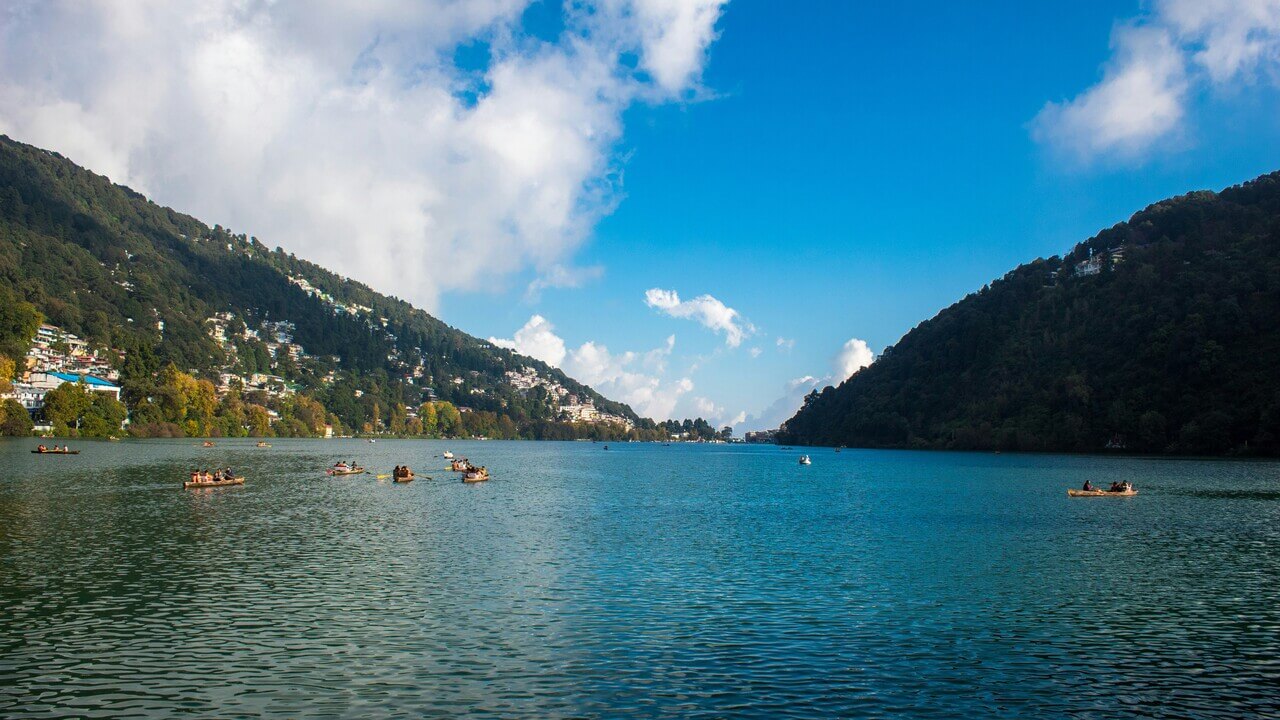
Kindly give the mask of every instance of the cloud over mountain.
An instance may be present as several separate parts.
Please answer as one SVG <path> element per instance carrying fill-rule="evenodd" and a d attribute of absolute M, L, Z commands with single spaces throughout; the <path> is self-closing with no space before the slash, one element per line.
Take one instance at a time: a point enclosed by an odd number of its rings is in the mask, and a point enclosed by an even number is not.
<path fill-rule="evenodd" d="M 559 35 L 545 39 L 524 26 L 529 0 L 427 0 L 358 4 L 212 1 L 195 6 L 155 1 L 17 1 L 0 9 L 0 132 L 57 150 L 120 183 L 129 184 L 161 201 L 224 223 L 431 308 L 441 292 L 468 289 L 532 267 L 546 287 L 581 281 L 563 269 L 596 222 L 615 202 L 614 148 L 622 136 L 622 113 L 635 102 L 666 102 L 694 91 L 725 0 L 608 0 L 565 4 Z M 484 49 L 479 69 L 455 61 L 455 50 L 464 46 Z"/>
<path fill-rule="evenodd" d="M 1275 82 L 1280 75 L 1280 0 L 1156 0 L 1146 14 L 1116 27 L 1112 35 L 1112 55 L 1099 82 L 1068 101 L 1046 104 L 1031 124 L 1034 138 L 1065 154 L 1085 162 L 1105 157 L 1133 158 L 1141 155 L 1156 144 L 1177 135 L 1183 128 L 1188 108 L 1198 92 L 1232 83 Z"/>

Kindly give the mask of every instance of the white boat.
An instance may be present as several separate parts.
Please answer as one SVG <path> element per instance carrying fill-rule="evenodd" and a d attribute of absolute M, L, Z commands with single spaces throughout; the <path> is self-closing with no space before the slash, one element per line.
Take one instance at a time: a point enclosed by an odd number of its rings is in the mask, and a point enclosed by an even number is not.
<path fill-rule="evenodd" d="M 450 451 L 446 450 L 443 454 L 442 457 L 445 459 L 452 459 L 454 458 L 454 454 Z"/>
<path fill-rule="evenodd" d="M 802 455 L 799 459 L 799 465 L 811 465 L 811 460 L 808 455 Z"/>

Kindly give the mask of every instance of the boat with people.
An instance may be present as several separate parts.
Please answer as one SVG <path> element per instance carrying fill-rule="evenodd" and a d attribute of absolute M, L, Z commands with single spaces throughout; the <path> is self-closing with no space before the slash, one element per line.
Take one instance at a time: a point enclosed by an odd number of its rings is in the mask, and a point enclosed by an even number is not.
<path fill-rule="evenodd" d="M 415 475 L 409 467 L 405 466 L 397 466 L 393 471 L 392 477 L 395 483 L 407 483 L 411 482 L 415 479 Z"/>
<path fill-rule="evenodd" d="M 802 455 L 799 459 L 799 465 L 811 465 L 812 461 L 808 455 Z"/>
<path fill-rule="evenodd" d="M 354 462 L 350 464 L 341 461 L 332 467 L 325 470 L 327 475 L 334 476 L 356 475 L 365 473 L 365 468 L 354 464 Z"/>
<path fill-rule="evenodd" d="M 1131 483 L 1116 481 L 1107 489 L 1098 488 L 1092 485 L 1091 481 L 1086 481 L 1081 489 L 1068 488 L 1067 493 L 1069 497 L 1129 497 L 1137 495 L 1138 491 Z"/>
<path fill-rule="evenodd" d="M 256 443 L 256 447 L 261 448 L 271 448 L 272 446 L 271 444 L 264 441 L 260 441 Z"/>
<path fill-rule="evenodd" d="M 219 480 L 197 480 L 185 481 L 183 484 L 184 488 L 195 488 L 218 487 L 241 485 L 245 484 L 245 477 L 240 477 L 226 478 Z"/>
<path fill-rule="evenodd" d="M 36 454 L 79 455 L 80 450 L 71 450 L 66 444 L 60 448 L 56 445 L 50 448 L 42 444 L 35 449 L 31 450 L 31 453 Z"/>
<path fill-rule="evenodd" d="M 476 483 L 488 481 L 490 478 L 489 473 L 486 468 L 481 467 L 479 468 L 474 468 L 466 472 L 463 477 L 463 483 Z"/>
<path fill-rule="evenodd" d="M 235 475 L 229 467 L 223 470 L 209 471 L 193 471 L 190 475 L 190 479 L 182 484 L 184 488 L 194 488 L 219 487 L 237 485 L 244 485 L 245 477 Z"/>
<path fill-rule="evenodd" d="M 207 440 L 202 442 L 202 447 L 207 448 L 211 448 L 215 446 L 215 444 L 211 441 L 207 441 Z"/>
<path fill-rule="evenodd" d="M 441 455 L 445 459 L 450 460 L 454 459 L 454 455 L 451 451 L 447 450 Z"/>
<path fill-rule="evenodd" d="M 451 461 L 449 467 L 445 469 L 455 472 L 467 472 L 476 468 L 466 457 L 461 459 L 456 459 Z"/>

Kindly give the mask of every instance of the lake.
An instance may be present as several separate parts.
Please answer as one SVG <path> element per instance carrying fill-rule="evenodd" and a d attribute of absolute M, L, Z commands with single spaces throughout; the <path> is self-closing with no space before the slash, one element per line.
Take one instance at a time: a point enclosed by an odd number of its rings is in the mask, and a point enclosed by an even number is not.
<path fill-rule="evenodd" d="M 493 442 L 275 440 L 268 450 L 248 440 L 221 440 L 210 450 L 191 440 L 72 442 L 79 456 L 36 456 L 26 439 L 0 441 L 0 709 L 2 717 L 706 717 L 1237 717 L 1280 715 L 1280 464 L 1272 462 L 811 449 L 813 466 L 798 466 L 798 451 L 756 446 Z M 181 482 L 193 466 L 228 466 L 249 479 L 243 487 L 183 491 Z M 328 479 L 321 470 L 341 458 L 380 472 L 408 463 L 420 476 L 404 486 L 371 475 Z M 464 486 L 438 456 L 448 448 L 492 469 L 492 482 Z M 1066 498 L 1086 477 L 1101 485 L 1128 479 L 1141 491 L 1137 498 Z"/>

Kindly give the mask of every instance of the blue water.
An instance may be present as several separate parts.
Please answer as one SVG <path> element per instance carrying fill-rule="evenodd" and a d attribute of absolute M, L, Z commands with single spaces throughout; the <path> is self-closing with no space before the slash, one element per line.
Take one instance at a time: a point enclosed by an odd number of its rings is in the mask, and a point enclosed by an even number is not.
<path fill-rule="evenodd" d="M 821 450 L 802 468 L 795 451 L 758 447 L 575 443 L 276 441 L 270 450 L 231 440 L 205 450 L 189 440 L 76 444 L 80 456 L 34 456 L 24 440 L 0 442 L 0 716 L 5 717 L 783 717 L 1255 717 L 1280 715 L 1280 463 L 1260 462 Z M 319 471 L 339 458 L 357 460 L 379 473 L 406 462 L 421 474 L 413 484 L 397 485 L 370 475 L 332 480 Z M 189 491 L 179 485 L 190 467 L 229 464 L 249 479 L 244 487 Z M 1128 479 L 1141 490 L 1137 498 L 1068 499 L 1064 491 L 1088 478 L 1098 485 Z M 491 483 L 464 486 L 437 456 L 447 447 L 492 469 Z"/>

